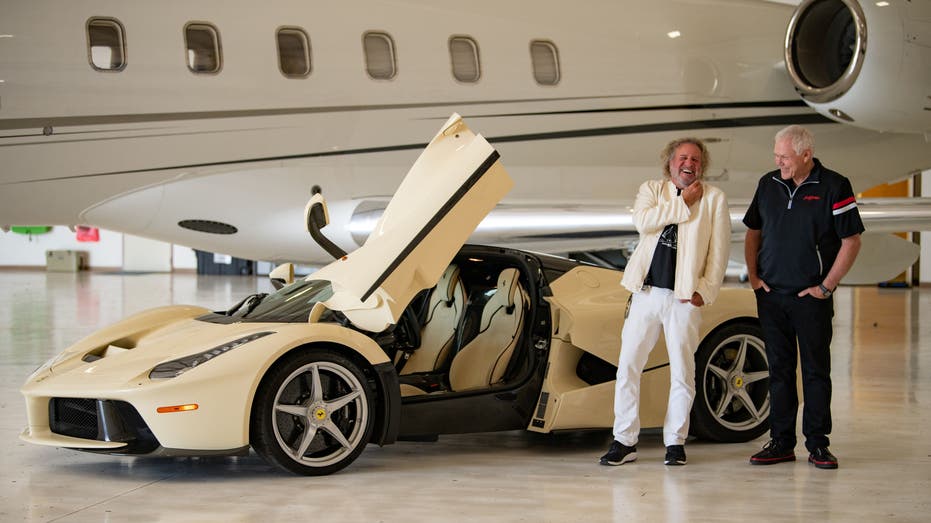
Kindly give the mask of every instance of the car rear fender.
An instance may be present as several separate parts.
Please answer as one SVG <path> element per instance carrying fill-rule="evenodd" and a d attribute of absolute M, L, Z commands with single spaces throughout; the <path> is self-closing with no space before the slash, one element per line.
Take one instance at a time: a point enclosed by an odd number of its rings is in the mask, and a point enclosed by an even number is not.
<path fill-rule="evenodd" d="M 703 339 L 710 335 L 712 330 L 735 320 L 743 319 L 749 321 L 758 321 L 756 302 L 754 294 L 749 288 L 725 287 L 720 290 L 718 297 L 712 305 L 702 308 L 702 322 L 703 326 L 701 330 Z"/>
<path fill-rule="evenodd" d="M 630 292 L 619 284 L 623 273 L 619 271 L 589 266 L 579 266 L 569 271 L 549 284 L 553 295 L 547 298 L 554 312 L 554 328 L 553 337 L 578 347 L 612 364 L 616 364 L 620 348 L 620 332 Z"/>

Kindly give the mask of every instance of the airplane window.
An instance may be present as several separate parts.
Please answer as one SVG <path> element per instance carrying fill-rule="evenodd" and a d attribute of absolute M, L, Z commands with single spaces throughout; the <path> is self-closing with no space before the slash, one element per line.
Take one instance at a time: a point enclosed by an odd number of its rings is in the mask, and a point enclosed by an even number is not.
<path fill-rule="evenodd" d="M 538 84 L 545 85 L 556 85 L 560 79 L 560 75 L 557 50 L 555 45 L 551 42 L 542 40 L 533 40 L 530 47 L 534 77 Z"/>
<path fill-rule="evenodd" d="M 119 71 L 125 68 L 126 60 L 124 32 L 122 26 L 118 21 L 108 18 L 90 18 L 87 23 L 87 35 L 89 59 L 90 63 L 94 69 L 102 71 Z"/>
<path fill-rule="evenodd" d="M 302 78 L 308 76 L 311 71 L 310 48 L 309 39 L 304 30 L 296 27 L 284 27 L 277 30 L 277 41 L 280 69 L 283 75 L 289 78 Z"/>
<path fill-rule="evenodd" d="M 186 25 L 184 31 L 187 54 L 187 66 L 194 73 L 216 73 L 220 71 L 222 65 L 221 60 L 221 49 L 219 33 L 215 27 L 206 23 L 192 22 Z"/>
<path fill-rule="evenodd" d="M 477 44 L 471 37 L 463 36 L 454 36 L 449 39 L 449 44 L 453 76 L 458 80 L 462 82 L 474 83 L 478 81 L 481 74 L 479 57 Z"/>
<path fill-rule="evenodd" d="M 374 79 L 393 79 L 397 73 L 396 66 L 395 48 L 392 39 L 387 33 L 373 32 L 364 33 L 363 42 L 366 64 L 366 69 L 369 76 Z"/>

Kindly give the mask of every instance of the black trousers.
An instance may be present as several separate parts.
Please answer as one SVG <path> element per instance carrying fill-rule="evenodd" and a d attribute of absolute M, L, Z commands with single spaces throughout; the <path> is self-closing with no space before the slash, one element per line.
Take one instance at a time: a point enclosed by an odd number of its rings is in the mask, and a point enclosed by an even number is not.
<path fill-rule="evenodd" d="M 758 313 L 762 327 L 770 371 L 771 437 L 793 446 L 796 442 L 796 421 L 799 401 L 796 383 L 796 370 L 800 355 L 804 402 L 802 428 L 808 450 L 828 446 L 832 425 L 830 406 L 832 392 L 830 346 L 832 338 L 833 297 L 824 300 L 808 296 L 800 298 L 795 294 L 767 293 L 761 288 L 756 291 Z"/>

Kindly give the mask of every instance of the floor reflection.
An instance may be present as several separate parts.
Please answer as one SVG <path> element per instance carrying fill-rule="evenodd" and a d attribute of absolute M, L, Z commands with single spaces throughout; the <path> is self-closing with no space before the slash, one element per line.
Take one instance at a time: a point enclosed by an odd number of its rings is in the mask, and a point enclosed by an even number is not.
<path fill-rule="evenodd" d="M 851 402 L 856 406 L 866 408 L 873 406 L 881 408 L 887 404 L 911 403 L 915 402 L 915 378 L 920 370 L 912 367 L 919 363 L 920 345 L 916 330 L 921 318 L 922 301 L 920 291 L 913 289 L 885 289 L 873 287 L 857 287 L 849 290 L 851 295 L 851 317 L 849 322 L 840 317 L 837 323 L 850 330 L 844 333 L 841 327 L 835 329 L 836 335 L 849 336 L 850 353 L 849 358 L 850 388 Z M 843 361 L 843 354 L 834 358 Z"/>

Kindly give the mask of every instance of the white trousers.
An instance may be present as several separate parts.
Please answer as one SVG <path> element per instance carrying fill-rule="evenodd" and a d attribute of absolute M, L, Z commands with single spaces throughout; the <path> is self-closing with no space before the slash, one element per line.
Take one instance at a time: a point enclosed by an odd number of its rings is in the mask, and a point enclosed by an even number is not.
<path fill-rule="evenodd" d="M 694 356 L 699 340 L 700 309 L 687 302 L 682 304 L 669 289 L 650 288 L 634 294 L 627 318 L 623 326 L 615 392 L 614 438 L 628 447 L 636 445 L 640 433 L 639 401 L 641 376 L 650 353 L 658 340 L 661 327 L 664 333 L 669 357 L 671 381 L 663 433 L 665 445 L 683 445 L 688 435 L 690 410 L 695 396 L 695 361 Z"/>

